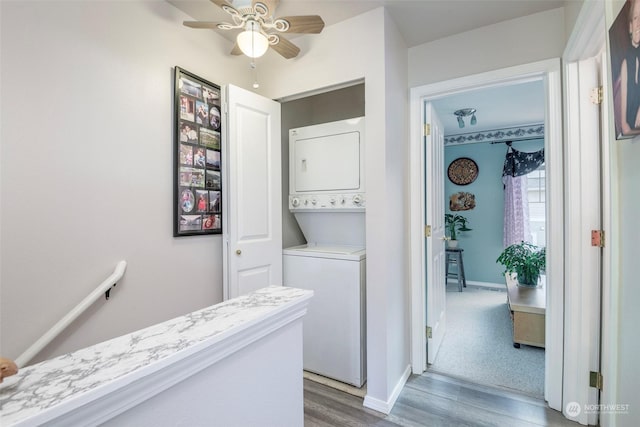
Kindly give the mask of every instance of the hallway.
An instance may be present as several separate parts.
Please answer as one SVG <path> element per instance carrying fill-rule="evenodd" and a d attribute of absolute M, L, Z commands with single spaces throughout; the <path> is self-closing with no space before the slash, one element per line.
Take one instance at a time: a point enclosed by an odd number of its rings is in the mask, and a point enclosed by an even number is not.
<path fill-rule="evenodd" d="M 304 384 L 305 427 L 328 426 L 423 426 L 502 426 L 506 427 L 525 426 L 578 426 L 579 424 L 565 419 L 560 412 L 549 409 L 544 401 L 521 394 L 500 389 L 471 383 L 431 372 L 427 372 L 422 375 L 414 375 L 410 377 L 400 395 L 391 413 L 387 416 L 362 406 L 363 399 L 308 380 Z"/>

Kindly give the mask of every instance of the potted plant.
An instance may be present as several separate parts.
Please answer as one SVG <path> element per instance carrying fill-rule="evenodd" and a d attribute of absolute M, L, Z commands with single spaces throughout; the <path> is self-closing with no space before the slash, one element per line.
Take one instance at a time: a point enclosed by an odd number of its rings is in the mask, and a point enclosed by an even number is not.
<path fill-rule="evenodd" d="M 539 277 L 546 267 L 546 248 L 537 246 L 523 241 L 505 248 L 496 261 L 505 267 L 505 274 L 510 273 L 516 273 L 518 282 L 521 286 L 537 286 Z"/>
<path fill-rule="evenodd" d="M 473 230 L 467 227 L 467 220 L 464 216 L 457 214 L 450 214 L 446 213 L 445 216 L 445 227 L 448 231 L 448 246 L 454 248 L 452 247 L 457 247 L 457 233 L 460 232 L 469 231 Z"/>

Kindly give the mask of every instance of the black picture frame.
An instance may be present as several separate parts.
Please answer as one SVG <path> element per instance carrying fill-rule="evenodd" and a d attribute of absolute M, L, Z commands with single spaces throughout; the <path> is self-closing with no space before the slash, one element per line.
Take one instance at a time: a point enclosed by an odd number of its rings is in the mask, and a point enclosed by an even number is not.
<path fill-rule="evenodd" d="M 633 48 L 630 30 L 631 30 L 629 19 L 633 1 L 627 0 L 609 29 L 608 33 L 610 46 L 611 86 L 611 92 L 613 96 L 614 118 L 615 135 L 617 140 L 631 138 L 640 135 L 640 125 L 636 126 L 635 124 L 640 118 L 640 88 L 636 85 L 635 90 L 630 90 L 629 84 L 625 89 L 622 80 L 622 68 L 626 57 L 632 54 Z M 622 105 L 623 101 L 623 90 L 628 94 L 627 104 L 631 102 L 630 109 L 634 111 L 633 117 L 623 118 L 623 109 L 626 110 L 626 105 Z M 637 2 L 636 9 L 636 14 L 640 13 L 640 2 Z M 623 128 L 623 121 L 626 121 L 630 129 Z M 640 45 L 636 48 L 640 51 Z M 625 115 L 628 115 L 625 110 Z"/>
<path fill-rule="evenodd" d="M 174 187 L 172 204 L 174 213 L 173 230 L 174 237 L 217 234 L 222 234 L 223 211 L 221 207 L 223 170 L 224 166 L 221 141 L 224 124 L 221 118 L 221 87 L 176 66 L 174 82 Z"/>

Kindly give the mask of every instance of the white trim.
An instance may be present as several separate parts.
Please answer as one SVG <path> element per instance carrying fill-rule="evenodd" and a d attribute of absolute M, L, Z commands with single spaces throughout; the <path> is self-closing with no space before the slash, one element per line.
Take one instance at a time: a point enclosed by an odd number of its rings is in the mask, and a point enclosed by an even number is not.
<path fill-rule="evenodd" d="M 422 116 L 422 104 L 426 101 L 473 89 L 518 83 L 544 79 L 546 94 L 545 149 L 548 160 L 549 224 L 547 235 L 547 250 L 548 256 L 547 271 L 550 283 L 563 283 L 564 270 L 562 256 L 556 256 L 564 253 L 562 236 L 564 231 L 563 216 L 561 93 L 560 63 L 558 59 L 551 59 L 427 85 L 411 89 L 410 148 L 410 242 L 411 308 L 412 369 L 414 373 L 422 373 L 426 367 L 426 346 L 424 334 L 424 283 L 425 273 L 423 232 L 424 204 L 423 171 Z M 545 370 L 545 398 L 553 409 L 561 408 L 562 387 L 563 329 L 556 326 L 563 324 L 563 286 L 554 286 L 548 294 L 547 299 L 553 299 L 553 304 L 548 303 L 546 316 L 547 324 L 556 325 L 547 336 L 548 365 Z"/>
<path fill-rule="evenodd" d="M 605 213 L 611 209 L 610 201 L 606 199 L 609 180 L 607 165 L 608 153 L 603 152 L 604 158 L 600 159 L 599 146 L 609 147 L 605 139 L 611 136 L 604 131 L 609 129 L 605 120 L 600 121 L 597 110 L 588 99 L 589 89 L 597 84 L 598 64 L 594 58 L 600 57 L 606 61 L 602 54 L 606 40 L 604 2 L 588 1 L 583 5 L 564 53 L 564 91 L 566 134 L 566 159 L 575 160 L 565 162 L 566 217 L 570 219 L 565 230 L 566 259 L 565 270 L 565 342 L 563 404 L 576 401 L 582 405 L 598 403 L 596 390 L 589 387 L 588 374 L 589 370 L 599 370 L 601 356 L 603 360 L 603 374 L 607 367 L 615 371 L 616 341 L 609 343 L 607 333 L 611 333 L 612 313 L 604 303 L 617 303 L 611 300 L 610 269 L 606 259 L 610 256 L 610 249 L 603 252 L 604 272 L 600 272 L 600 254 L 598 249 L 589 247 L 585 240 L 590 230 L 599 228 L 610 229 L 610 216 L 601 217 L 600 210 Z M 615 375 L 608 372 L 602 396 L 602 403 L 615 402 Z M 582 413 L 573 420 L 583 424 L 596 424 L 596 416 Z M 599 194 L 600 176 L 594 170 L 604 174 L 604 194 Z M 601 421 L 609 426 L 615 423 L 612 417 L 604 416 Z M 602 302 L 599 291 L 599 278 L 602 273 Z M 603 111 L 609 111 L 608 99 L 601 107 Z M 602 312 L 602 338 L 598 333 Z M 599 129 L 599 120 L 603 125 L 603 129 Z M 604 340 L 605 345 L 601 346 L 599 340 Z M 603 74 L 602 79 L 605 83 L 607 79 Z M 599 192 L 594 198 L 594 190 Z"/>
<path fill-rule="evenodd" d="M 363 406 L 377 411 L 386 414 L 390 413 L 404 386 L 411 373 L 411 365 L 407 365 L 407 366 L 401 377 L 394 388 L 390 396 L 387 401 L 383 401 L 379 399 L 366 395 L 364 399 Z"/>

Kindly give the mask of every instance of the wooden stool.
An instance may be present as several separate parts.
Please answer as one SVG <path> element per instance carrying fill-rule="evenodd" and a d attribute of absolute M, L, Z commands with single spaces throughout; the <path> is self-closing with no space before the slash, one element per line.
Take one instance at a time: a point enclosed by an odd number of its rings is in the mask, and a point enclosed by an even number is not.
<path fill-rule="evenodd" d="M 445 283 L 449 277 L 453 277 L 457 278 L 458 284 L 458 288 L 459 292 L 462 292 L 463 288 L 467 286 L 466 281 L 464 270 L 463 258 L 462 254 L 463 250 L 462 248 L 446 248 L 445 275 Z M 449 273 L 449 264 L 453 264 L 457 266 L 457 269 L 455 273 Z"/>

